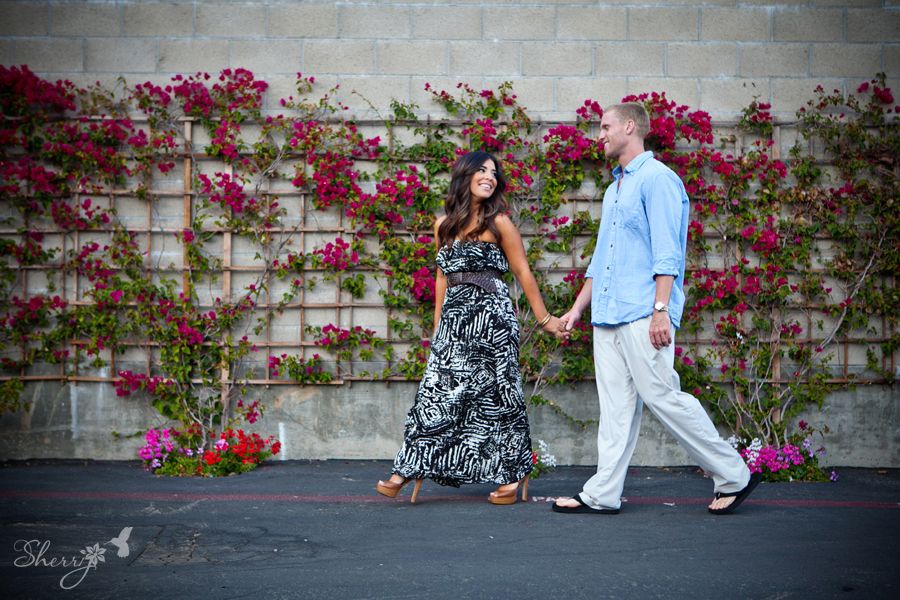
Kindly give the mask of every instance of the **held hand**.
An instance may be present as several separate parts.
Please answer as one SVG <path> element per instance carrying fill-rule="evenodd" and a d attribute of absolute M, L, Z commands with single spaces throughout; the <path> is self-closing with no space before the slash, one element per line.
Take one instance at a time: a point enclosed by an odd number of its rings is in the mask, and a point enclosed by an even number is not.
<path fill-rule="evenodd" d="M 667 346 L 671 343 L 671 322 L 667 312 L 654 312 L 651 321 L 649 331 L 650 342 L 657 351 Z"/>
<path fill-rule="evenodd" d="M 580 320 L 581 312 L 577 311 L 574 308 L 569 311 L 560 317 L 560 321 L 562 322 L 566 331 L 571 331 L 576 323 Z"/>
<path fill-rule="evenodd" d="M 560 319 L 552 315 L 550 319 L 543 327 L 544 331 L 548 333 L 552 333 L 557 339 L 567 339 L 569 336 L 569 332 L 565 330 L 564 325 Z"/>

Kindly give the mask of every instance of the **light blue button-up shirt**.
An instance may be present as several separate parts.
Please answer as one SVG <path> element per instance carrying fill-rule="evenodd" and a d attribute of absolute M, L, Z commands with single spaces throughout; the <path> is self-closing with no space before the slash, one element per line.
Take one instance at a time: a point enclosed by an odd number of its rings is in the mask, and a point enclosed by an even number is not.
<path fill-rule="evenodd" d="M 615 179 L 604 195 L 597 245 L 585 276 L 592 278 L 591 320 L 595 326 L 613 326 L 631 322 L 652 314 L 655 301 L 655 275 L 671 275 L 675 278 L 669 302 L 669 316 L 674 326 L 679 328 L 685 302 L 683 285 L 689 209 L 689 202 L 683 183 L 672 170 L 654 158 L 652 152 L 646 151 L 631 160 L 625 168 L 617 167 L 613 172 Z"/>

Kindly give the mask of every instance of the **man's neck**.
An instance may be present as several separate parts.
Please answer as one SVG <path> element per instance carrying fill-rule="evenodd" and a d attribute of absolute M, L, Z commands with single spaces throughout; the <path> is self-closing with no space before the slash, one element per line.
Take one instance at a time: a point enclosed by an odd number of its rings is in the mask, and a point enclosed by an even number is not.
<path fill-rule="evenodd" d="M 631 161 L 645 151 L 643 144 L 640 144 L 626 149 L 619 157 L 619 164 L 623 170 L 624 170 Z"/>

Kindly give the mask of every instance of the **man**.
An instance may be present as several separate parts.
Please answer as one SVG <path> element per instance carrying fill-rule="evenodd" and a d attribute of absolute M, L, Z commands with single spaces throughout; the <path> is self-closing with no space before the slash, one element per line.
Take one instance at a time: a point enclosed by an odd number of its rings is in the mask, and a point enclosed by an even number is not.
<path fill-rule="evenodd" d="M 679 326 L 685 302 L 683 287 L 689 204 L 685 189 L 678 176 L 644 149 L 644 139 L 649 131 L 649 116 L 641 104 L 627 103 L 609 107 L 602 116 L 599 139 L 608 158 L 618 160 L 619 165 L 613 172 L 615 179 L 605 193 L 597 245 L 586 275 L 585 284 L 571 310 L 560 318 L 570 331 L 588 304 L 591 308 L 595 369 L 600 408 L 597 473 L 587 481 L 581 492 L 570 498 L 559 498 L 551 508 L 558 513 L 618 514 L 626 472 L 638 437 L 643 403 L 651 410 L 714 481 L 716 497 L 707 509 L 714 514 L 730 514 L 759 483 L 760 474 L 751 475 L 740 455 L 721 437 L 696 398 L 682 391 L 674 366 L 674 330 Z"/>

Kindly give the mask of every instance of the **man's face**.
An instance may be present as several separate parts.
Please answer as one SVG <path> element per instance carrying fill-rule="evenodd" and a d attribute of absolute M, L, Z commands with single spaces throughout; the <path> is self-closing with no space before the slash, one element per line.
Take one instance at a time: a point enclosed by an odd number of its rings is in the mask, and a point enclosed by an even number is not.
<path fill-rule="evenodd" d="M 627 144 L 627 139 L 626 128 L 631 121 L 623 122 L 618 114 L 614 111 L 608 111 L 603 114 L 600 126 L 600 132 L 598 140 L 603 147 L 606 157 L 610 159 L 619 159 Z"/>

